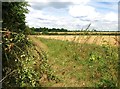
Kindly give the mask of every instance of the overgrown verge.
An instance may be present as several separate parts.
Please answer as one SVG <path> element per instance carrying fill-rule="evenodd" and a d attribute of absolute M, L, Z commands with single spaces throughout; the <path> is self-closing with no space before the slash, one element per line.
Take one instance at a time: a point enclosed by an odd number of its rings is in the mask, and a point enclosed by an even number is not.
<path fill-rule="evenodd" d="M 23 0 L 23 2 L 2 2 L 2 41 L 2 65 L 2 80 L 0 80 L 0 84 L 2 81 L 3 88 L 12 87 L 34 87 L 38 86 L 38 87 L 42 86 L 42 81 L 43 83 L 44 79 L 50 80 L 54 80 L 52 79 L 53 77 L 57 78 L 52 74 L 52 69 L 51 71 L 50 67 L 47 62 L 47 58 L 44 52 L 43 54 L 42 51 L 36 49 L 34 45 L 31 43 L 30 42 L 25 34 L 29 34 L 29 27 L 24 23 L 26 23 L 25 18 L 26 18 L 25 14 L 26 14 L 29 12 L 27 8 L 29 6 L 28 2 L 27 2 Z M 43 77 L 46 76 L 48 77 Z"/>
<path fill-rule="evenodd" d="M 47 58 L 46 54 L 36 49 L 34 45 L 31 43 L 30 42 L 25 35 L 21 33 L 22 34 L 14 34 L 7 32 L 3 35 L 2 53 L 3 53 L 2 57 L 3 63 L 3 80 L 1 80 L 3 83 L 3 87 L 36 87 L 36 86 L 38 87 L 42 86 L 42 83 L 45 82 L 52 80 L 55 80 L 52 78 L 56 78 L 55 82 L 56 81 L 60 81 L 54 75 L 53 73 L 52 75 L 52 69 L 51 71 L 50 67 L 47 62 Z"/>
<path fill-rule="evenodd" d="M 2 46 L 3 50 L 2 48 L 3 54 L 3 78 L 6 77 L 3 81 L 3 87 L 7 87 L 20 86 L 25 86 L 29 84 L 29 85 L 33 85 L 35 83 L 31 83 L 36 79 L 38 78 L 36 78 L 34 79 L 32 75 L 33 74 L 35 78 L 36 76 L 34 74 L 35 70 L 31 71 L 33 69 L 31 68 L 30 70 L 31 65 L 33 64 L 32 60 L 33 60 L 33 58 L 30 54 L 26 47 L 30 45 L 26 38 L 25 39 L 25 35 L 21 34 L 12 34 L 5 33 L 3 36 L 3 44 Z M 10 74 L 12 71 L 16 71 L 14 73 Z M 12 37 L 7 37 L 7 34 L 10 36 Z M 32 63 L 30 66 L 29 63 L 30 62 Z M 33 79 L 31 82 L 30 80 L 33 78 Z M 25 65 L 28 64 L 29 66 Z"/>
<path fill-rule="evenodd" d="M 110 45 L 104 41 L 102 46 L 101 44 L 101 46 L 93 44 L 81 44 L 67 41 L 65 41 L 50 39 L 40 38 L 41 41 L 48 46 L 49 50 L 48 52 L 49 58 L 52 61 L 49 61 L 52 65 L 53 68 L 57 70 L 55 70 L 56 75 L 60 75 L 58 76 L 61 77 L 62 82 L 61 86 L 66 86 L 71 87 L 75 86 L 80 87 L 93 87 L 102 89 L 104 88 L 113 89 L 118 87 L 118 79 L 119 59 L 118 61 L 119 56 L 118 47 L 114 47 Z M 59 69 L 61 70 L 58 70 Z M 75 82 L 72 82 L 73 81 Z"/>

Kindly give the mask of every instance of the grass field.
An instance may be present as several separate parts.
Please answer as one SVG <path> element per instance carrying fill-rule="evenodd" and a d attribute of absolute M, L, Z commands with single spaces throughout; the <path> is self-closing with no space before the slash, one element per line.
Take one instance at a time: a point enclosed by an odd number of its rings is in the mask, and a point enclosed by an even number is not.
<path fill-rule="evenodd" d="M 42 45 L 43 50 L 45 50 L 47 56 L 48 62 L 48 63 L 51 67 L 53 71 L 53 73 L 60 81 L 58 82 L 48 81 L 42 84 L 42 86 L 53 87 L 113 87 L 117 86 L 117 78 L 118 56 L 118 49 L 116 46 L 112 46 L 108 44 L 103 44 L 99 45 L 93 44 L 85 44 L 89 41 L 83 42 L 84 44 L 73 42 L 78 39 L 72 35 L 73 38 L 70 38 L 70 42 L 67 38 L 65 38 L 69 36 L 62 36 L 54 37 L 56 36 L 51 36 L 52 39 L 45 39 L 49 36 L 41 36 L 36 38 L 38 41 L 38 38 L 43 45 Z M 99 40 L 97 36 L 97 41 Z M 61 39 L 59 40 L 54 40 L 56 39 Z M 113 39 L 115 37 L 114 35 Z M 75 38 L 77 39 L 72 39 Z M 110 38 L 109 36 L 108 38 Z M 106 38 L 107 40 L 107 37 Z"/>

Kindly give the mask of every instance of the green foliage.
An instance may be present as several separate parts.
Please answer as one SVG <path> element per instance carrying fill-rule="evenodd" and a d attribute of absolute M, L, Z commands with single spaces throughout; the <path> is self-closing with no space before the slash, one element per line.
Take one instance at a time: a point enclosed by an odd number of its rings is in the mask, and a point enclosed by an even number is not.
<path fill-rule="evenodd" d="M 75 81 L 76 86 L 82 86 L 82 85 L 80 85 L 81 84 L 81 81 L 86 81 L 84 82 L 86 84 L 85 87 L 96 87 L 97 88 L 106 88 L 107 86 L 109 88 L 117 87 L 119 85 L 117 83 L 118 80 L 117 80 L 117 74 L 118 74 L 117 71 L 118 71 L 118 51 L 117 51 L 117 47 L 113 47 L 108 44 L 105 45 L 106 44 L 102 45 L 102 46 L 94 45 L 94 44 L 78 44 L 73 42 L 69 42 L 69 41 L 53 40 L 53 39 L 43 39 L 43 38 L 40 38 L 40 40 L 48 46 L 49 50 L 48 52 L 47 55 L 49 55 L 48 59 L 52 60 L 50 62 L 53 67 L 56 67 L 56 65 L 60 67 L 58 67 L 60 70 L 57 70 L 56 68 L 54 69 L 55 70 L 55 74 L 60 76 L 61 81 L 63 81 L 63 84 L 65 82 L 65 86 L 73 86 L 72 84 L 74 83 L 71 83 L 71 84 L 69 82 L 71 82 L 71 78 L 75 77 L 74 78 L 77 78 L 77 80 Z M 59 72 L 61 72 L 60 70 L 62 70 L 63 73 L 64 75 L 60 75 Z M 65 74 L 64 74 L 64 70 L 61 69 L 65 69 Z"/>
<path fill-rule="evenodd" d="M 37 28 L 33 28 L 32 26 L 31 30 L 34 30 L 36 32 L 67 32 L 67 29 L 61 28 L 62 29 L 58 28 L 50 28 L 52 29 L 45 27 L 41 28 L 43 27 Z"/>
<path fill-rule="evenodd" d="M 48 33 L 48 31 L 43 31 L 42 33 L 43 35 L 47 35 Z"/>
<path fill-rule="evenodd" d="M 3 5 L 3 30 L 7 31 L 3 33 L 2 38 L 2 44 L 3 70 L 2 69 L 3 75 L 3 80 L 0 80 L 3 82 L 3 86 L 4 88 L 11 87 L 40 87 L 42 83 L 44 80 L 40 81 L 44 76 L 42 75 L 47 75 L 47 80 L 53 80 L 57 81 L 59 80 L 52 72 L 49 65 L 47 63 L 47 57 L 45 53 L 43 51 L 37 50 L 36 49 L 33 44 L 32 45 L 26 36 L 30 34 L 35 32 L 29 28 L 29 27 L 25 25 L 25 13 L 29 12 L 28 11 L 26 7 L 29 5 L 25 2 L 4 2 Z"/>
<path fill-rule="evenodd" d="M 28 85 L 23 81 L 27 81 L 27 82 L 29 85 L 31 80 L 35 81 L 34 80 L 38 78 L 37 72 L 35 76 L 35 71 L 34 72 L 32 67 L 32 69 L 28 67 L 28 68 L 24 66 L 27 66 L 27 63 L 32 62 L 33 62 L 33 61 L 32 57 L 28 56 L 30 55 L 28 54 L 27 53 L 26 45 L 29 45 L 30 44 L 25 37 L 25 35 L 21 34 L 17 34 L 15 35 L 11 34 L 12 37 L 8 39 L 9 38 L 4 37 L 4 34 L 3 37 L 3 51 L 2 49 L 3 53 L 3 77 L 7 76 L 9 72 L 13 71 L 11 70 L 16 70 L 16 72 L 7 77 L 3 82 L 3 87 L 21 86 L 26 85 Z M 34 75 L 35 77 L 33 78 Z"/>
<path fill-rule="evenodd" d="M 8 39 L 4 34 L 3 37 L 3 69 L 3 77 L 9 76 L 3 80 L 3 87 L 34 87 L 38 87 L 42 86 L 43 79 L 40 83 L 40 80 L 43 76 L 45 73 L 47 76 L 47 80 L 53 80 L 57 82 L 61 81 L 54 75 L 52 70 L 47 62 L 47 57 L 45 52 L 36 50 L 36 49 L 27 39 L 25 35 L 21 33 L 22 34 L 12 34 L 11 32 L 11 35 L 12 37 Z M 16 70 L 15 71 L 15 72 L 8 76 L 8 74 L 12 72 L 12 71 Z M 15 43 L 13 45 L 13 47 L 11 47 L 11 43 Z M 34 50 L 34 54 L 33 52 Z"/>
<path fill-rule="evenodd" d="M 3 80 L 2 79 L 3 84 L 3 88 L 10 87 L 14 87 L 33 86 L 40 86 L 39 82 L 38 82 L 40 78 L 41 77 L 39 72 L 38 71 L 36 72 L 34 67 L 33 66 L 35 63 L 35 58 L 31 55 L 30 50 L 32 49 L 28 49 L 29 47 L 31 48 L 32 46 L 28 40 L 26 36 L 27 35 L 22 34 L 23 31 L 24 33 L 25 27 L 27 30 L 25 23 L 25 13 L 29 12 L 28 11 L 26 7 L 29 5 L 25 2 L 4 2 L 2 4 L 3 8 L 2 9 L 3 11 L 2 15 L 3 23 L 3 30 L 6 31 L 2 36 L 2 54 L 3 68 L 2 72 Z M 20 34 L 17 34 L 18 32 Z M 17 33 L 15 33 L 16 31 Z"/>
<path fill-rule="evenodd" d="M 28 35 L 33 34 L 35 34 L 34 30 L 31 30 L 27 25 L 24 32 L 24 34 Z"/>
<path fill-rule="evenodd" d="M 117 86 L 115 82 L 111 80 L 105 79 L 101 79 L 100 81 L 96 86 L 96 87 L 101 88 L 115 88 Z"/>
<path fill-rule="evenodd" d="M 97 82 L 95 83 L 96 87 L 117 87 L 117 63 L 116 59 L 117 60 L 116 58 L 118 58 L 118 54 L 116 53 L 115 49 L 111 48 L 112 47 L 108 45 L 104 45 L 102 46 L 104 50 L 103 51 L 104 55 L 99 54 L 101 53 L 95 52 L 91 52 L 89 58 L 89 60 L 87 64 L 89 69 L 92 70 L 91 77 L 91 78 L 95 79 L 99 78 L 99 82 Z"/>
<path fill-rule="evenodd" d="M 3 19 L 2 27 L 7 29 L 8 30 L 14 32 L 12 31 L 17 32 L 24 31 L 25 27 L 26 27 L 25 24 L 25 13 L 28 13 L 28 9 L 26 7 L 28 6 L 27 2 L 3 2 L 2 5 L 2 21 Z"/>
<path fill-rule="evenodd" d="M 32 56 L 30 53 L 29 51 L 27 55 L 23 54 L 20 56 L 22 60 L 18 62 L 19 64 L 17 65 L 20 65 L 16 68 L 18 68 L 18 75 L 19 75 L 17 79 L 16 78 L 16 83 L 18 83 L 20 87 L 26 87 L 24 86 L 29 87 L 27 86 L 32 87 L 40 86 L 39 81 L 39 80 L 41 76 L 41 74 L 37 71 L 35 71 L 35 69 L 33 65 L 35 65 L 36 62 L 34 61 L 36 61 Z"/>

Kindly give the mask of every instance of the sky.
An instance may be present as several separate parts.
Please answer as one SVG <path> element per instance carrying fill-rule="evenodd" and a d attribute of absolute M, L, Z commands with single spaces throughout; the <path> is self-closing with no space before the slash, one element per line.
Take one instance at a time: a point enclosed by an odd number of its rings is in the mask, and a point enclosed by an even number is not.
<path fill-rule="evenodd" d="M 28 7 L 29 12 L 30 13 L 26 14 L 26 24 L 30 27 L 34 27 L 38 28 L 40 27 L 57 28 L 64 28 L 70 30 L 77 30 L 86 29 L 89 24 L 91 23 L 90 30 L 95 29 L 99 31 L 118 31 L 118 1 L 120 0 L 55 0 L 35 0 L 37 1 L 30 0 L 26 0 L 30 5 L 30 7 Z"/>

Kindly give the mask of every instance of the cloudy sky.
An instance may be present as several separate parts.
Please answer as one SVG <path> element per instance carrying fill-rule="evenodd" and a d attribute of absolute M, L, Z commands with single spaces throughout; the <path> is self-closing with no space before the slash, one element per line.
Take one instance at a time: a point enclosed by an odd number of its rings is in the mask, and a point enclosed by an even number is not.
<path fill-rule="evenodd" d="M 30 7 L 28 7 L 29 11 L 30 11 L 29 14 L 26 14 L 26 24 L 30 26 L 31 27 L 40 27 L 57 28 L 65 28 L 69 30 L 79 30 L 83 28 L 84 30 L 91 22 L 91 29 L 95 29 L 105 31 L 117 31 L 118 29 L 118 2 L 119 0 L 82 0 L 45 0 L 32 1 L 29 0 Z"/>

